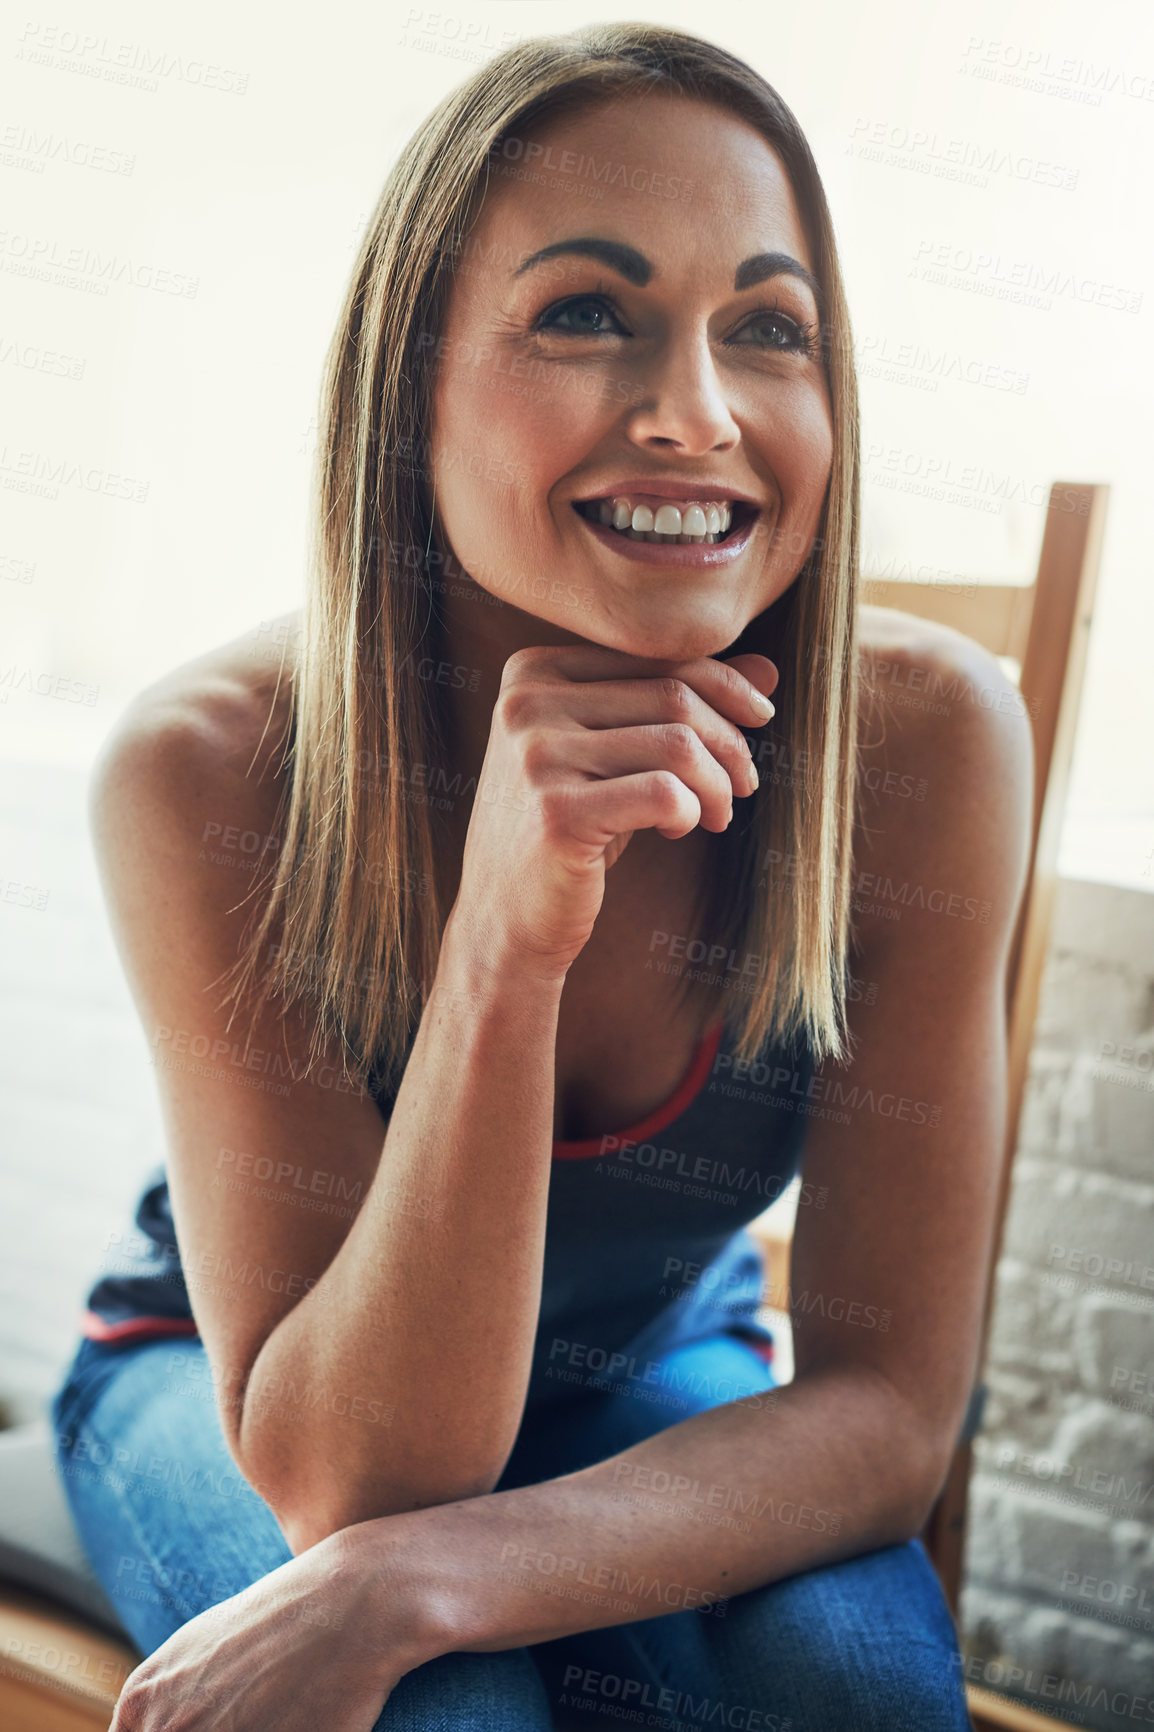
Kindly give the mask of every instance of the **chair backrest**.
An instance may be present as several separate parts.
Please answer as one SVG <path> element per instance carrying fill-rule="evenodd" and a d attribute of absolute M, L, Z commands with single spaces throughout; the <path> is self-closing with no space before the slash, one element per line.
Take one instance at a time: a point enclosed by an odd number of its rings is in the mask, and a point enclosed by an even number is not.
<path fill-rule="evenodd" d="M 1007 1110 L 996 1200 L 986 1260 L 978 1365 L 985 1364 L 991 1323 L 993 1292 L 1003 1235 L 1041 981 L 1050 932 L 1057 879 L 1057 859 L 1084 674 L 1109 491 L 1106 485 L 1057 483 L 1052 486 L 1036 577 L 1029 585 L 937 584 L 864 576 L 863 601 L 889 606 L 959 629 L 996 655 L 1018 663 L 1020 691 L 1032 724 L 1035 766 L 1031 842 L 1027 883 L 1008 958 L 1006 992 L 1008 1043 Z M 982 1385 L 975 1390 L 948 1477 L 923 1537 L 955 1617 L 960 1595 L 973 1434 L 980 1424 Z M 791 1227 L 796 1204 L 788 1194 L 751 1225 L 768 1259 L 767 1304 L 789 1313 Z"/>
<path fill-rule="evenodd" d="M 874 605 L 898 608 L 958 629 L 998 656 L 1012 658 L 1020 664 L 1024 658 L 1037 581 L 1026 584 L 982 584 L 960 580 L 945 585 L 874 577 L 863 571 L 864 600 Z"/>
<path fill-rule="evenodd" d="M 876 605 L 890 605 L 955 627 L 1000 657 L 1010 657 L 1020 665 L 1019 685 L 1032 725 L 1035 766 L 1031 845 L 1027 883 L 1010 950 L 1006 979 L 1008 1046 L 1007 1110 L 996 1200 L 985 1270 L 978 1364 L 985 1365 L 992 1319 L 994 1287 L 1003 1237 L 1042 975 L 1048 945 L 1057 880 L 1057 860 L 1083 681 L 1109 493 L 1106 485 L 1057 483 L 1052 488 L 1035 582 L 1028 586 L 982 585 L 955 594 L 931 584 L 865 580 L 865 599 Z M 983 1385 L 975 1389 L 947 1480 L 923 1537 L 952 1611 L 957 1615 L 962 1579 L 973 1436 L 980 1424 Z M 987 1708 L 982 1726 L 1019 1724 Z"/>
<path fill-rule="evenodd" d="M 874 605 L 894 607 L 959 629 L 998 656 L 1011 658 L 1020 665 L 1019 687 L 1032 723 L 1035 764 L 1032 834 L 1027 886 L 1010 951 L 1007 974 L 1008 1090 L 1005 1148 L 987 1270 L 981 1344 L 983 1361 L 991 1319 L 991 1299 L 1010 1188 L 1011 1168 L 1023 1102 L 1041 979 L 1052 919 L 1062 820 L 1066 801 L 1109 494 L 1107 485 L 1055 483 L 1051 489 L 1040 555 L 1034 582 L 1028 585 L 942 585 L 864 577 L 864 599 Z"/>

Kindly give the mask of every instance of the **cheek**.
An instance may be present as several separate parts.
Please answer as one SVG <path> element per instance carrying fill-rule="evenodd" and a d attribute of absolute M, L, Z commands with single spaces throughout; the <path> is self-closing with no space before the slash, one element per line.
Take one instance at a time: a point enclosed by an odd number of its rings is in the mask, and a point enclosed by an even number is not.
<path fill-rule="evenodd" d="M 776 423 L 771 449 L 775 471 L 781 480 L 786 497 L 786 509 L 789 515 L 816 513 L 820 508 L 829 478 L 833 454 L 833 431 L 828 399 L 824 390 L 809 388 L 796 394 L 786 414 Z"/>
<path fill-rule="evenodd" d="M 566 441 L 572 439 L 572 424 L 559 419 L 549 381 L 534 381 L 527 372 L 512 373 L 504 360 L 481 359 L 477 364 L 463 358 L 442 368 L 435 395 L 435 410 L 438 492 L 456 490 L 456 480 L 498 462 L 505 486 L 525 493 L 538 487 L 552 457 L 562 453 Z"/>
<path fill-rule="evenodd" d="M 513 511 L 523 518 L 547 507 L 549 489 L 575 466 L 597 438 L 604 411 L 597 399 L 576 388 L 576 376 L 502 354 L 473 363 L 462 349 L 462 359 L 441 367 L 434 395 L 434 465 L 438 502 L 449 529 L 465 534 L 501 511 L 507 524 Z"/>

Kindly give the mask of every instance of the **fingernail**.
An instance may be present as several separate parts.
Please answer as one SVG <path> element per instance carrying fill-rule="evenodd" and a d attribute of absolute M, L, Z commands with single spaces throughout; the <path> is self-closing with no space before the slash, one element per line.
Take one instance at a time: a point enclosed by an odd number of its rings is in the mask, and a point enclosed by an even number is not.
<path fill-rule="evenodd" d="M 769 699 L 759 692 L 754 691 L 751 700 L 754 707 L 768 718 L 775 714 L 775 707 Z"/>

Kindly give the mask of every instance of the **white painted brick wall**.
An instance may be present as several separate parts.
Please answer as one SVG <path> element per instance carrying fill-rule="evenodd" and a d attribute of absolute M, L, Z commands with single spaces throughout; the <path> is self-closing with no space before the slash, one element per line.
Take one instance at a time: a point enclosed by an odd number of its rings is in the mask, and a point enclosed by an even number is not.
<path fill-rule="evenodd" d="M 1063 880 L 1043 987 L 997 1291 L 986 1379 L 989 1393 L 972 1486 L 961 1622 L 968 1677 L 1072 1723 L 1099 1730 L 1154 1724 L 1154 894 Z"/>

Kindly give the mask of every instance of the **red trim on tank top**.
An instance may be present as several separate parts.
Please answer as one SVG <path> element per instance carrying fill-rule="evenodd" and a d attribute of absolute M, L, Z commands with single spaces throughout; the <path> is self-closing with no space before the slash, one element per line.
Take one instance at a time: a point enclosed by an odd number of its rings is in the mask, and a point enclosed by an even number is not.
<path fill-rule="evenodd" d="M 81 1333 L 88 1339 L 100 1342 L 118 1341 L 139 1338 L 199 1335 L 195 1320 L 152 1316 L 131 1317 L 116 1323 L 109 1323 L 91 1311 L 85 1311 L 81 1321 Z"/>
<path fill-rule="evenodd" d="M 711 1068 L 719 1046 L 724 1024 L 720 1022 L 703 1036 L 686 1073 L 669 1099 L 641 1120 L 619 1131 L 582 1139 L 554 1140 L 552 1146 L 553 1159 L 579 1159 L 599 1156 L 607 1152 L 604 1143 L 640 1142 L 660 1132 L 686 1111 L 703 1086 Z"/>
<path fill-rule="evenodd" d="M 773 1368 L 775 1353 L 775 1345 L 773 1341 L 753 1332 L 747 1332 L 735 1326 L 731 1332 L 754 1352 L 757 1357 L 768 1367 Z"/>

